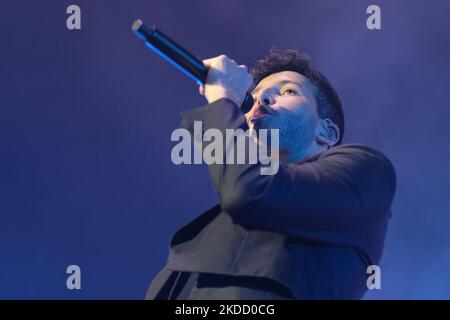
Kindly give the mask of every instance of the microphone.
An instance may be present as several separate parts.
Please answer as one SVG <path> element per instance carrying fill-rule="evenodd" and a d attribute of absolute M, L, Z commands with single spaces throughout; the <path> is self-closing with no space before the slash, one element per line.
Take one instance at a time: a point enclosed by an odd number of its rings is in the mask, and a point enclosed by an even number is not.
<path fill-rule="evenodd" d="M 171 63 L 176 67 L 195 81 L 201 86 L 205 86 L 209 69 L 203 64 L 203 62 L 182 47 L 154 26 L 148 27 L 139 19 L 133 23 L 132 28 L 133 32 L 140 38 L 145 41 L 145 44 L 159 55 Z M 240 107 L 243 112 L 247 112 L 252 107 L 254 102 L 252 96 L 247 92 L 245 99 Z"/>

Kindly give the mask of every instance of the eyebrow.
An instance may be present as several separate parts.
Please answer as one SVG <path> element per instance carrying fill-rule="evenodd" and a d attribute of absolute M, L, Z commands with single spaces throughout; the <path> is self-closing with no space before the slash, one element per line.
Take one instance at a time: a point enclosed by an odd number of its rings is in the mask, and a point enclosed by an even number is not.
<path fill-rule="evenodd" d="M 278 82 L 277 82 L 272 86 L 282 86 L 288 83 L 298 85 L 296 86 L 301 87 L 303 86 L 299 83 L 295 81 L 289 80 L 285 79 L 287 80 L 282 80 Z M 261 87 L 259 88 L 255 88 L 257 89 L 253 90 L 252 94 L 254 94 L 258 93 L 261 89 Z"/>

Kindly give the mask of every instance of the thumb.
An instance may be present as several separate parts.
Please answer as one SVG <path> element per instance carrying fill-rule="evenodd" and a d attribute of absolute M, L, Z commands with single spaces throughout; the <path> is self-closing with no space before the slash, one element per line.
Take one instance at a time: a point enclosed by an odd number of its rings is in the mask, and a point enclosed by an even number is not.
<path fill-rule="evenodd" d="M 212 67 L 211 66 L 212 60 L 215 58 L 212 58 L 208 59 L 202 60 L 203 64 L 208 68 Z"/>

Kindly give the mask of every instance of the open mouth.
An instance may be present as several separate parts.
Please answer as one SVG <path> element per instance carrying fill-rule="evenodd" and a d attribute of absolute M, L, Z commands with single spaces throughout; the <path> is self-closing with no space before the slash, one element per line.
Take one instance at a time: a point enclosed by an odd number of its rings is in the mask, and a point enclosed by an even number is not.
<path fill-rule="evenodd" d="M 251 120 L 252 122 L 262 118 L 268 116 L 272 115 L 274 112 L 271 108 L 265 105 L 260 105 L 257 110 L 253 113 Z"/>

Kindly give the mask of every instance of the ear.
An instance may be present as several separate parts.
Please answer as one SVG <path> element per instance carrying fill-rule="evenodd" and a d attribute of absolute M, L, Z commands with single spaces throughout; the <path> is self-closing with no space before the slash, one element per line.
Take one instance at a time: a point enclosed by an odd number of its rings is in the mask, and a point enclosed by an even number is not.
<path fill-rule="evenodd" d="M 318 130 L 316 137 L 316 140 L 319 145 L 328 149 L 335 145 L 338 141 L 340 136 L 340 131 L 338 126 L 334 122 L 327 118 L 325 119 L 319 119 Z"/>

